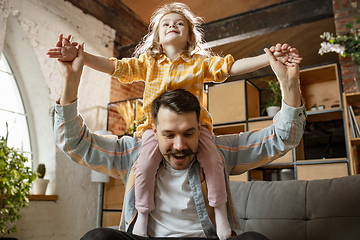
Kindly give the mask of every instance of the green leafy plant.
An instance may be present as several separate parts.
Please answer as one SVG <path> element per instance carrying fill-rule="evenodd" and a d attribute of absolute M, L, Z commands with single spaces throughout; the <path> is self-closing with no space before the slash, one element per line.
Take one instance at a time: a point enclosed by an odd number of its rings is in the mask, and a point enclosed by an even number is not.
<path fill-rule="evenodd" d="M 269 90 L 270 92 L 266 100 L 266 104 L 264 105 L 262 105 L 262 114 L 263 116 L 265 112 L 267 107 L 274 106 L 281 106 L 281 102 L 282 96 L 281 92 L 280 83 L 274 78 L 275 79 L 271 79 L 267 80 L 263 79 L 261 80 L 264 81 L 268 83 L 268 86 L 266 90 Z"/>
<path fill-rule="evenodd" d="M 321 47 L 319 50 L 319 54 L 322 55 L 329 52 L 338 52 L 341 56 L 345 57 L 348 55 L 352 55 L 355 64 L 360 65 L 360 28 L 356 28 L 355 24 L 360 24 L 360 20 L 357 15 L 354 18 L 354 24 L 350 24 L 344 25 L 350 30 L 347 34 L 343 35 L 339 34 L 335 37 L 332 33 L 326 32 L 319 36 L 327 41 L 321 43 Z"/>
<path fill-rule="evenodd" d="M 31 184 L 36 178 L 36 174 L 24 164 L 29 161 L 25 156 L 7 145 L 7 134 L 5 138 L 3 137 L 0 138 L 0 230 L 3 235 L 18 231 L 17 230 L 15 224 L 16 220 L 21 218 L 19 212 L 21 208 L 28 206 L 29 199 L 28 198 Z"/>

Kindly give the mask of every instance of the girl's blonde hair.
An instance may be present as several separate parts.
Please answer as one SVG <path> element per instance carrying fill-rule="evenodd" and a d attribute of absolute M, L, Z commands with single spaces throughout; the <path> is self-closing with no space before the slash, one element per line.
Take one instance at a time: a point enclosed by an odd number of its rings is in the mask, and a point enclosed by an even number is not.
<path fill-rule="evenodd" d="M 186 4 L 175 2 L 174 3 L 166 4 L 156 10 L 153 14 L 150 20 L 150 23 L 148 28 L 149 32 L 143 39 L 136 47 L 134 52 L 134 56 L 137 57 L 144 53 L 146 53 L 154 57 L 159 56 L 164 53 L 161 45 L 159 41 L 159 31 L 160 19 L 167 14 L 172 13 L 176 13 L 182 15 L 186 19 L 189 29 L 189 35 L 190 41 L 188 44 L 188 48 L 183 51 L 189 56 L 196 53 L 208 56 L 212 55 L 211 51 L 204 48 L 201 45 L 205 43 L 203 35 L 203 31 L 199 26 L 204 23 L 203 18 L 195 15 Z"/>

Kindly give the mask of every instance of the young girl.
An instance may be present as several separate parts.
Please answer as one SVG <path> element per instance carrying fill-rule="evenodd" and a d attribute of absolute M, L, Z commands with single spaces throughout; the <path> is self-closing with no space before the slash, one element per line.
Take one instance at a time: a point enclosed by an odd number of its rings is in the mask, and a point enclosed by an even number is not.
<path fill-rule="evenodd" d="M 135 186 L 136 208 L 139 214 L 132 233 L 142 236 L 147 236 L 148 214 L 155 208 L 154 199 L 155 175 L 162 157 L 152 130 L 153 121 L 150 110 L 152 101 L 163 92 L 180 88 L 187 90 L 193 94 L 202 102 L 204 82 L 222 82 L 230 75 L 242 74 L 270 65 L 265 54 L 255 57 L 234 61 L 233 57 L 229 55 L 224 58 L 211 55 L 211 52 L 202 48 L 203 36 L 198 26 L 203 23 L 202 18 L 195 16 L 185 4 L 179 3 L 172 3 L 165 5 L 154 12 L 149 27 L 149 32 L 135 50 L 135 58 L 124 58 L 120 60 L 113 58 L 109 59 L 85 53 L 85 64 L 90 67 L 103 72 L 108 73 L 117 78 L 122 82 L 145 81 L 145 88 L 143 96 L 144 102 L 144 109 L 147 119 L 143 125 L 139 126 L 136 134 L 142 138 L 142 146 L 140 150 L 136 172 Z M 227 239 L 232 234 L 227 218 L 225 205 L 227 198 L 223 163 L 212 137 L 212 121 L 210 115 L 203 106 L 199 117 L 203 125 L 201 129 L 197 158 L 204 170 L 208 192 L 209 205 L 214 207 L 217 235 L 222 240 Z M 60 61 L 72 61 L 77 55 L 76 43 L 69 43 L 70 37 L 65 38 L 61 34 L 56 46 L 62 46 L 48 50 L 49 57 L 56 58 Z M 301 59 L 296 50 L 287 45 L 279 44 L 271 49 L 277 58 L 284 64 L 299 63 Z M 170 156 L 180 161 L 187 156 L 182 153 L 177 153 Z"/>

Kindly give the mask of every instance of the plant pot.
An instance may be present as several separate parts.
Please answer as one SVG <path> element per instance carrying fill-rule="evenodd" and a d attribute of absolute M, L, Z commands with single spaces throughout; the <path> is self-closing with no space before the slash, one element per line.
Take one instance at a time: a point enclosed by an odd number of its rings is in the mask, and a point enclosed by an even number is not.
<path fill-rule="evenodd" d="M 46 191 L 49 181 L 48 179 L 35 179 L 37 180 L 33 182 L 33 193 L 31 194 L 38 195 L 45 195 Z"/>
<path fill-rule="evenodd" d="M 271 107 L 267 107 L 266 109 L 268 116 L 275 116 L 275 115 L 280 109 L 280 107 L 278 106 L 269 106 Z"/>

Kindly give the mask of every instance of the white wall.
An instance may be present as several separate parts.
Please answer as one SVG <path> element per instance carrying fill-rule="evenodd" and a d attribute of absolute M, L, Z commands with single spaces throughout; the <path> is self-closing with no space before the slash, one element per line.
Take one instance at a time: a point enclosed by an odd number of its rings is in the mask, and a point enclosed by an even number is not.
<path fill-rule="evenodd" d="M 73 35 L 75 41 L 86 42 L 85 49 L 89 52 L 108 57 L 112 56 L 115 34 L 114 30 L 92 17 L 84 13 L 70 3 L 63 0 L 0 0 L 0 51 L 4 49 L 10 53 L 12 61 L 16 62 L 15 71 L 17 75 L 21 91 L 25 91 L 24 98 L 26 108 L 30 109 L 29 118 L 32 137 L 32 145 L 35 153 L 33 161 L 35 166 L 40 162 L 44 162 L 47 167 L 46 178 L 51 179 L 51 185 L 48 190 L 47 194 L 57 194 L 60 199 L 56 202 L 30 202 L 29 207 L 21 210 L 22 219 L 17 222 L 18 232 L 10 235 L 21 240 L 34 239 L 39 240 L 78 239 L 88 231 L 96 226 L 98 184 L 90 182 L 90 170 L 72 162 L 55 146 L 52 132 L 50 111 L 55 101 L 59 98 L 61 90 L 61 77 L 54 59 L 49 59 L 46 55 L 46 51 L 54 45 L 60 33 Z M 106 109 L 110 93 L 110 76 L 85 68 L 80 93 L 80 111 L 91 130 L 106 130 Z M 102 42 L 106 42 L 109 47 L 104 48 Z"/>

